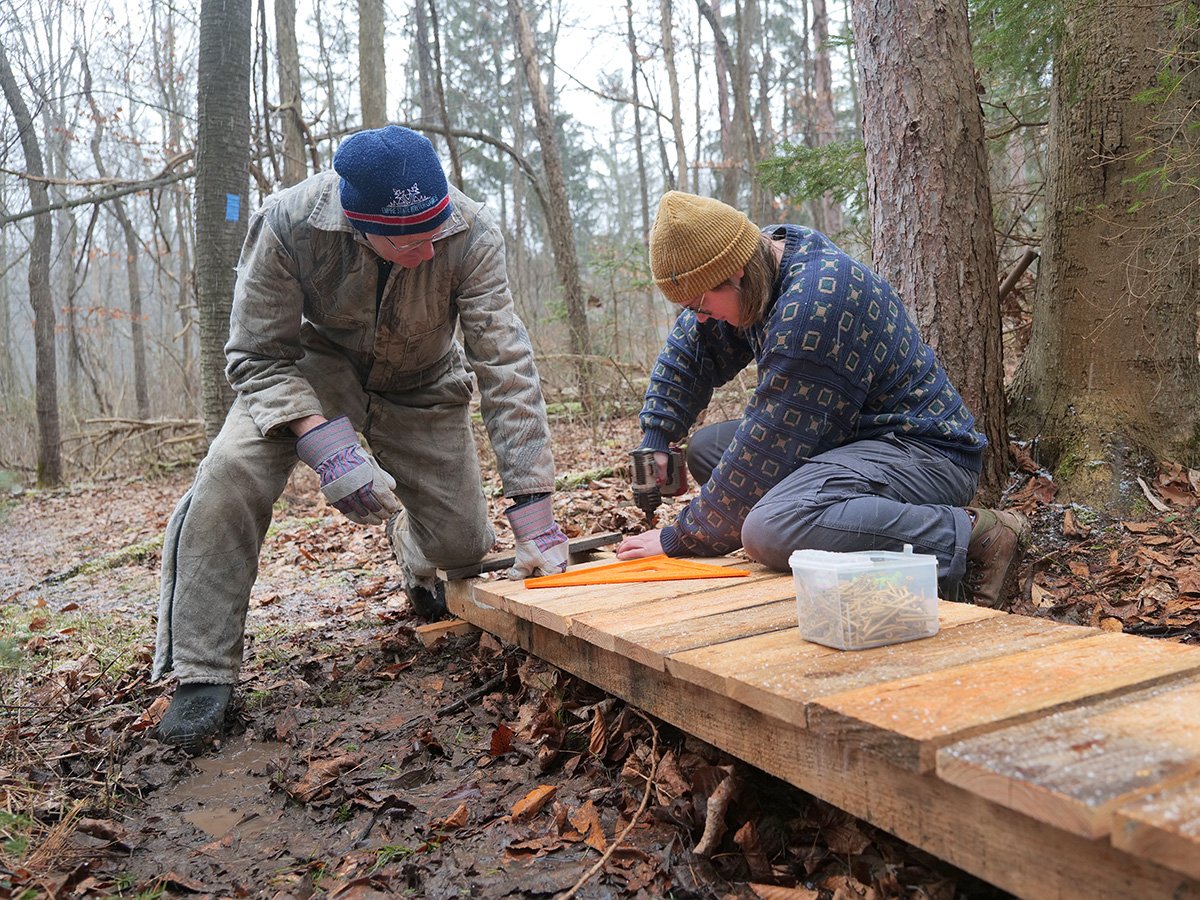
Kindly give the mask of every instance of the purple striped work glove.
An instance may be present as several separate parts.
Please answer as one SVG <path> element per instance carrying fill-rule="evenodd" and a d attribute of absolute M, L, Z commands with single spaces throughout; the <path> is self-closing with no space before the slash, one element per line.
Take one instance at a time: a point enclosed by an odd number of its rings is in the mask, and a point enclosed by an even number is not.
<path fill-rule="evenodd" d="M 353 521 L 360 524 L 381 524 L 401 508 L 393 493 L 396 483 L 362 447 L 353 427 L 347 417 L 342 416 L 323 423 L 297 439 L 296 451 L 300 459 L 314 469 L 320 477 L 322 493 L 331 504 Z"/>
<path fill-rule="evenodd" d="M 516 540 L 515 564 L 507 573 L 509 579 L 517 580 L 536 575 L 546 575 L 560 573 L 566 569 L 569 558 L 568 538 L 554 520 L 550 494 L 546 496 L 510 507 L 506 512 Z"/>

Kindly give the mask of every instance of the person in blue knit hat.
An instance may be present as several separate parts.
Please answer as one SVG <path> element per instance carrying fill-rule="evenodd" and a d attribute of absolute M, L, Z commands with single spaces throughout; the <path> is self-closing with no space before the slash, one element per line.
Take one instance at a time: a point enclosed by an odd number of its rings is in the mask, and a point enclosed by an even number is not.
<path fill-rule="evenodd" d="M 494 545 L 468 407 L 476 388 L 503 484 L 517 548 L 512 578 L 563 571 L 567 562 L 567 539 L 551 513 L 554 470 L 546 412 L 528 333 L 515 312 L 506 274 L 503 238 L 490 212 L 449 184 L 430 140 L 410 129 L 390 126 L 348 136 L 333 158 L 333 172 L 317 174 L 270 197 L 252 217 L 237 270 L 225 372 L 237 396 L 222 428 L 168 524 L 165 538 L 153 678 L 174 671 L 179 686 L 156 732 L 161 739 L 196 753 L 220 730 L 240 670 L 248 603 L 272 509 L 298 461 L 316 471 L 325 500 L 354 523 L 386 526 L 413 613 L 427 619 L 446 614 L 444 590 L 434 571 L 476 563 Z"/>
<path fill-rule="evenodd" d="M 814 230 L 789 224 L 758 229 L 743 213 L 715 199 L 674 191 L 663 196 L 650 236 L 650 262 L 657 287 L 681 311 L 653 369 L 641 413 L 642 447 L 655 450 L 661 477 L 665 476 L 668 446 L 683 441 L 716 389 L 754 361 L 758 381 L 741 420 L 706 425 L 688 440 L 688 468 L 702 488 L 672 524 L 625 539 L 618 557 L 721 555 L 741 547 L 763 565 L 786 571 L 793 550 L 900 551 L 905 544 L 938 558 L 941 591 L 992 607 L 1005 604 L 1031 530 L 1021 513 L 969 507 L 977 487 L 986 440 L 974 427 L 974 419 L 890 284 Z"/>

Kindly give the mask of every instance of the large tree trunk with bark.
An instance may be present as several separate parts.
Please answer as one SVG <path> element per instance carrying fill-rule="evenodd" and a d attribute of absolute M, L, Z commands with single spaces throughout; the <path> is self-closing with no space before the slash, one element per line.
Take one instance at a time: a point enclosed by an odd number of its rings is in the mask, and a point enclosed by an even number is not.
<path fill-rule="evenodd" d="M 34 215 L 34 232 L 29 251 L 28 274 L 29 297 L 35 319 L 36 414 L 38 427 L 38 444 L 35 480 L 40 487 L 55 487 L 62 481 L 61 439 L 57 386 L 55 334 L 55 312 L 50 287 L 50 261 L 52 238 L 51 212 L 45 211 Z M 11 109 L 19 131 L 28 179 L 31 208 L 44 209 L 49 203 L 43 159 L 34 128 L 34 122 L 16 81 L 4 48 L 0 43 L 0 85 Z"/>
<path fill-rule="evenodd" d="M 1200 80 L 1179 62 L 1166 67 L 1170 76 L 1184 75 L 1162 106 L 1138 97 L 1160 85 L 1161 49 L 1173 45 L 1174 4 L 1136 4 L 1128 0 L 1097 6 L 1084 0 L 1072 0 L 1055 59 L 1045 228 L 1031 339 L 1012 388 L 1014 422 L 1036 439 L 1037 458 L 1053 470 L 1063 498 L 1127 515 L 1141 499 L 1135 476 L 1158 459 L 1200 466 L 1200 382 L 1196 342 L 1200 264 L 1195 194 L 1153 171 L 1163 163 L 1197 165 L 1195 139 L 1186 126 L 1200 100 Z M 1184 50 L 1196 54 L 1196 32 L 1192 30 Z M 1136 181 L 1147 173 L 1154 173 L 1142 190 Z"/>
<path fill-rule="evenodd" d="M 987 158 L 971 53 L 965 0 L 853 0 L 853 18 L 859 56 L 874 266 L 914 311 L 922 332 L 977 419 L 976 424 L 989 441 L 979 493 L 989 503 L 997 497 L 1007 474 L 1007 452 L 998 283 Z"/>
<path fill-rule="evenodd" d="M 535 125 L 541 148 L 549 202 L 544 206 L 549 234 L 554 252 L 555 268 L 564 294 L 570 337 L 570 349 L 577 359 L 577 380 L 580 399 L 586 411 L 592 406 L 589 358 L 591 343 L 578 261 L 570 204 L 554 120 L 546 90 L 542 84 L 537 52 L 528 18 L 520 0 L 508 0 L 508 7 L 518 41 L 518 48 L 535 113 Z"/>
<path fill-rule="evenodd" d="M 249 102 L 251 47 L 251 0 L 202 0 L 198 68 L 198 119 L 195 198 L 197 295 L 200 323 L 200 359 L 205 430 L 209 438 L 215 437 L 233 400 L 233 392 L 224 374 L 225 362 L 223 348 L 228 335 L 236 266 L 248 224 L 247 193 L 250 125 Z"/>
<path fill-rule="evenodd" d="M 300 68 L 296 30 L 296 0 L 274 0 L 279 82 L 279 105 L 280 127 L 283 139 L 283 164 L 282 182 L 284 186 L 296 185 L 308 175 L 305 157 L 304 127 L 300 94 Z"/>
<path fill-rule="evenodd" d="M 358 0 L 359 22 L 359 63 L 360 97 L 363 127 L 378 128 L 387 124 L 387 108 L 384 0 Z"/>

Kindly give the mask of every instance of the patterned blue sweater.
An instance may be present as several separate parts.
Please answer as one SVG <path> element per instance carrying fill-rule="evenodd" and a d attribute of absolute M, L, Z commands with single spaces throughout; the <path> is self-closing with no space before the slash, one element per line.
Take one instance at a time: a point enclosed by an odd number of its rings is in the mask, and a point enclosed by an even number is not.
<path fill-rule="evenodd" d="M 682 310 L 653 369 L 640 418 L 644 447 L 661 450 L 683 439 L 716 388 L 730 380 L 752 360 L 757 362 L 758 382 L 734 438 L 709 480 L 673 524 L 662 528 L 663 551 L 672 556 L 724 554 L 741 546 L 741 527 L 749 511 L 768 491 L 814 455 L 857 440 L 893 433 L 919 439 L 956 462 L 978 472 L 986 439 L 974 429 L 974 419 L 890 285 L 821 234 L 805 227 L 783 226 L 763 230 L 774 237 L 787 236 L 772 302 L 761 322 L 743 330 L 712 318 L 701 324 L 690 310 Z"/>

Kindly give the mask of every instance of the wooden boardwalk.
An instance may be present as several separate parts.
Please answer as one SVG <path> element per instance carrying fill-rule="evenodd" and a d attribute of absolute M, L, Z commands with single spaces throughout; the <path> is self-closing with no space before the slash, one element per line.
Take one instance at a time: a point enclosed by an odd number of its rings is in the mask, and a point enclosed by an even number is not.
<path fill-rule="evenodd" d="M 736 756 L 1020 897 L 1200 898 L 1200 648 L 949 603 L 940 604 L 940 632 L 931 639 L 847 653 L 806 642 L 798 634 L 793 579 L 740 560 L 709 560 L 751 569 L 747 578 L 527 590 L 520 581 L 450 581 L 447 600 L 453 613 Z"/>

